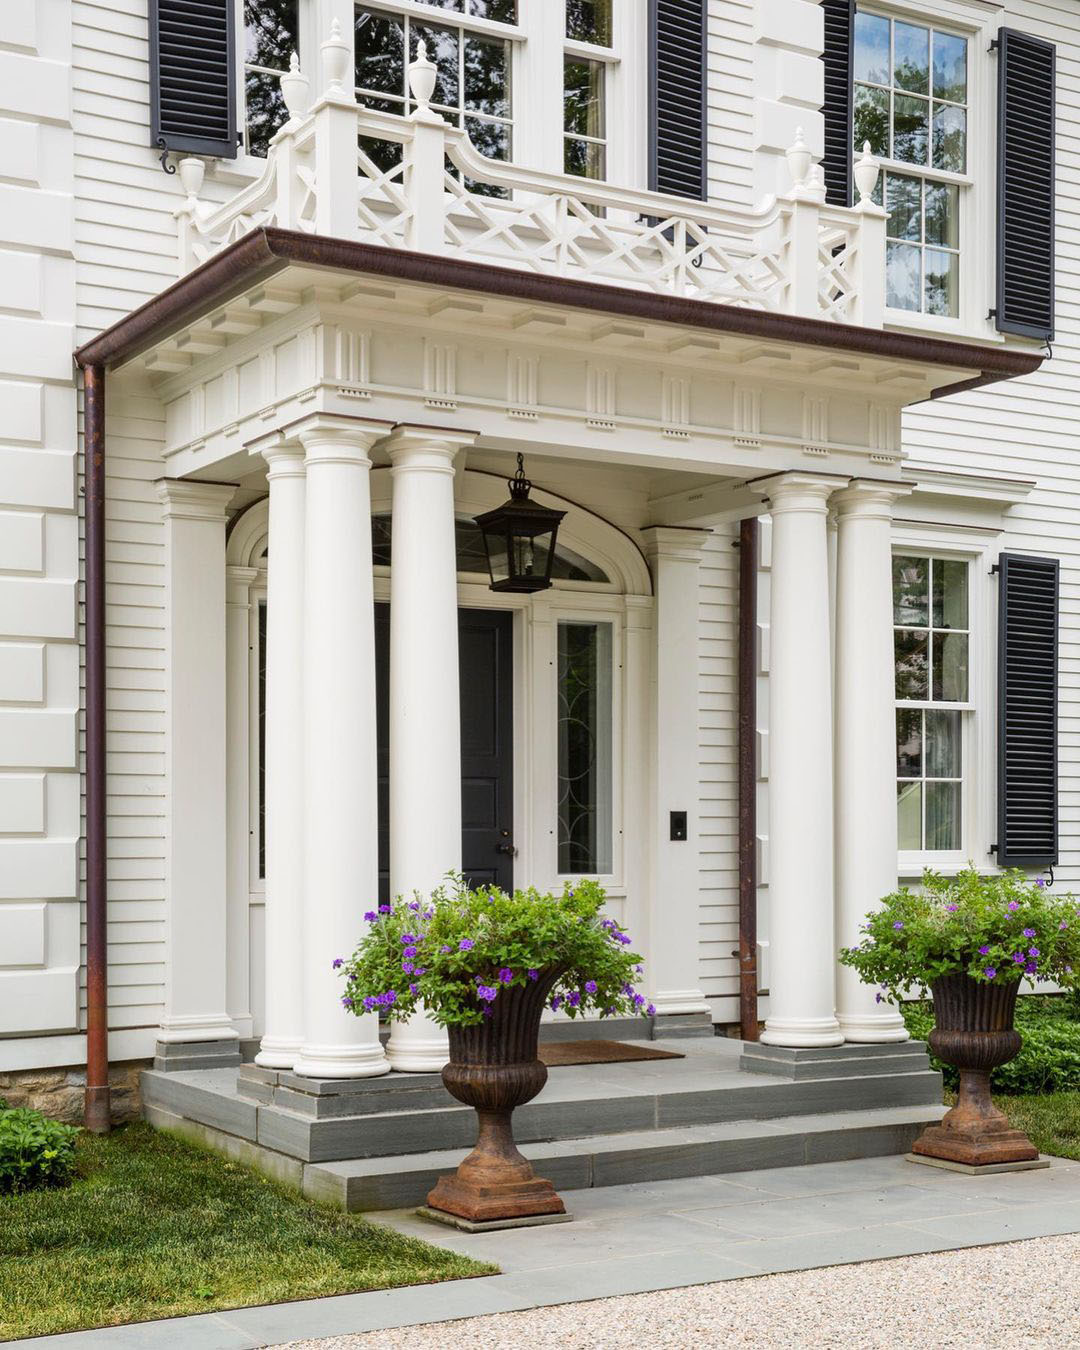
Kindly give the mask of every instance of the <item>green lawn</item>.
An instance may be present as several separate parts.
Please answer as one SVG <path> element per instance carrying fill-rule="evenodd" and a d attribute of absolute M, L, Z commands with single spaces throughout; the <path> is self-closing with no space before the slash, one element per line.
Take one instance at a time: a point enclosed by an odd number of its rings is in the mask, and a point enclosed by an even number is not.
<path fill-rule="evenodd" d="M 0 1340 L 226 1308 L 489 1274 L 495 1269 L 344 1214 L 315 1205 L 246 1168 L 141 1124 L 132 1124 L 102 1138 L 80 1137 L 80 1177 L 70 1189 L 0 1196 Z"/>
<path fill-rule="evenodd" d="M 1013 1126 L 1024 1131 L 1041 1152 L 1060 1157 L 1080 1160 L 1080 1091 L 1068 1091 L 1037 1095 L 1011 1096 L 1006 1095 L 994 1096 L 995 1104 L 1005 1112 Z"/>

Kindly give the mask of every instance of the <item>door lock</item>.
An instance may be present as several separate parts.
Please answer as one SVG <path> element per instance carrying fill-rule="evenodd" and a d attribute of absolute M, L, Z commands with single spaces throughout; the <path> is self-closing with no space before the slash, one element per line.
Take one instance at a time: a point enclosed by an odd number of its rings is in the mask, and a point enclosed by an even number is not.
<path fill-rule="evenodd" d="M 495 852 L 511 857 L 516 857 L 518 851 L 510 839 L 510 832 L 505 830 L 501 832 L 503 841 L 495 845 Z"/>

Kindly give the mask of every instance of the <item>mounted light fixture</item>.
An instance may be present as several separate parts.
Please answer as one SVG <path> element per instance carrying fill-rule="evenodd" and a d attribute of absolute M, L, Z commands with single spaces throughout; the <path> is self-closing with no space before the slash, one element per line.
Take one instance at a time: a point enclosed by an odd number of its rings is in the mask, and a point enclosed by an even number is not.
<path fill-rule="evenodd" d="M 517 472 L 508 482 L 511 499 L 499 507 L 476 517 L 476 523 L 482 533 L 491 581 L 490 588 L 498 592 L 530 593 L 549 588 L 559 526 L 565 513 L 541 506 L 528 498 L 533 484 L 525 477 L 522 454 L 517 455 Z"/>

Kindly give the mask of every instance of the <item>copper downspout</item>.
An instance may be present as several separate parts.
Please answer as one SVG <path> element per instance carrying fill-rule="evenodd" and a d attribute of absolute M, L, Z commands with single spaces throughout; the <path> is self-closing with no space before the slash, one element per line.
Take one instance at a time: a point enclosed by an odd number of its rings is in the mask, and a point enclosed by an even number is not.
<path fill-rule="evenodd" d="M 84 367 L 85 653 L 86 964 L 87 972 L 87 1079 L 84 1108 L 85 1127 L 95 1134 L 109 1133 L 111 1126 L 108 1047 L 106 832 L 105 474 L 105 367 L 93 364 Z"/>
<path fill-rule="evenodd" d="M 759 541 L 759 522 L 755 516 L 740 521 L 739 551 L 738 726 L 739 878 L 739 990 L 740 1036 L 745 1041 L 758 1041 L 757 898 L 756 794 L 757 788 L 756 745 L 756 708 L 757 584 Z"/>

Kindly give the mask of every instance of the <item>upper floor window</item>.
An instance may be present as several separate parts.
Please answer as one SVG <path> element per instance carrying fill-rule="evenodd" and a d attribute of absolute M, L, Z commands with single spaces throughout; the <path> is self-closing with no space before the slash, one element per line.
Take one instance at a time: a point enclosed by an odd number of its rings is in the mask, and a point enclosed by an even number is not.
<path fill-rule="evenodd" d="M 243 9 L 244 33 L 244 105 L 243 140 L 246 151 L 251 155 L 265 156 L 272 137 L 289 117 L 281 94 L 279 78 L 289 67 L 291 54 L 299 49 L 298 0 L 244 0 Z"/>
<path fill-rule="evenodd" d="M 969 630 L 968 561 L 904 553 L 893 557 L 894 640 L 896 680 L 897 793 L 899 851 L 903 853 L 958 853 L 963 850 L 965 717 L 969 710 Z"/>
<path fill-rule="evenodd" d="M 860 9 L 856 16 L 854 40 L 854 142 L 857 152 L 868 141 L 874 154 L 886 163 L 875 196 L 887 209 L 887 303 L 890 307 L 953 318 L 960 313 L 960 223 L 962 194 L 968 183 L 968 38 L 945 30 Z"/>
<path fill-rule="evenodd" d="M 607 172 L 607 60 L 589 54 L 583 47 L 613 48 L 612 0 L 566 0 L 565 28 L 566 48 L 564 55 L 564 171 L 570 174 L 595 179 L 605 179 Z"/>
<path fill-rule="evenodd" d="M 416 58 L 419 41 L 425 41 L 429 59 L 438 67 L 432 106 L 455 125 L 464 127 L 476 149 L 490 158 L 504 160 L 513 157 L 512 42 L 499 34 L 493 25 L 517 23 L 517 0 L 428 0 L 428 6 L 449 11 L 446 24 L 433 22 L 425 16 L 387 11 L 361 3 L 355 10 L 356 97 L 373 110 L 406 115 L 413 110 L 408 84 L 407 64 Z M 479 27 L 470 25 L 470 19 L 483 21 Z"/>

